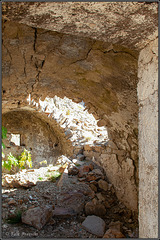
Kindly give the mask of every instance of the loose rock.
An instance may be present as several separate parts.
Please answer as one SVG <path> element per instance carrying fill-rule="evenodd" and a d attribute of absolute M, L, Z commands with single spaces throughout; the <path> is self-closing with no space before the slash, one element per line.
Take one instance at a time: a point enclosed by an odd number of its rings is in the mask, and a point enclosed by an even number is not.
<path fill-rule="evenodd" d="M 10 200 L 8 203 L 8 205 L 17 205 L 16 201 L 14 200 Z"/>
<path fill-rule="evenodd" d="M 68 170 L 68 174 L 71 175 L 77 175 L 79 173 L 79 169 L 74 165 L 73 164 L 69 166 Z"/>
<path fill-rule="evenodd" d="M 78 177 L 81 177 L 79 178 L 86 176 L 87 174 L 90 170 L 89 166 L 85 165 L 85 166 L 80 167 Z"/>
<path fill-rule="evenodd" d="M 122 223 L 119 221 L 115 221 L 117 222 L 111 222 L 109 225 L 110 230 L 111 229 L 115 229 L 119 231 L 121 231 L 122 227 Z"/>
<path fill-rule="evenodd" d="M 33 173 L 32 172 L 30 173 L 26 173 L 26 171 L 21 170 L 23 171 L 16 173 L 18 174 L 12 175 L 6 174 L 4 178 L 3 185 L 5 187 L 14 187 L 18 188 L 19 187 L 23 187 L 28 188 L 36 185 L 37 180 Z"/>
<path fill-rule="evenodd" d="M 101 179 L 98 181 L 98 184 L 99 188 L 105 191 L 109 190 L 108 189 L 108 183 L 105 181 Z"/>
<path fill-rule="evenodd" d="M 77 214 L 83 210 L 85 201 L 85 195 L 84 197 L 83 193 L 77 192 L 65 192 L 67 193 L 62 193 L 60 197 L 59 196 L 58 206 L 63 206 L 68 209 L 70 209 L 76 213 Z"/>
<path fill-rule="evenodd" d="M 122 223 L 119 221 L 115 222 L 111 222 L 109 225 L 109 229 L 108 229 L 103 237 L 104 238 L 125 238 L 125 237 L 122 233 L 121 231 L 122 227 Z"/>
<path fill-rule="evenodd" d="M 105 197 L 101 194 L 103 193 L 96 193 L 96 195 L 99 201 L 101 202 L 105 202 Z"/>
<path fill-rule="evenodd" d="M 90 178 L 91 180 L 89 181 L 93 180 L 97 180 L 101 178 L 102 178 L 103 180 L 104 176 L 100 169 L 93 169 L 92 171 L 88 173 L 88 182 Z"/>
<path fill-rule="evenodd" d="M 90 188 L 95 192 L 97 192 L 97 188 L 94 184 L 90 184 Z"/>
<path fill-rule="evenodd" d="M 93 175 L 88 175 L 87 174 L 86 179 L 88 182 L 93 181 L 97 179 L 97 177 Z"/>
<path fill-rule="evenodd" d="M 99 203 L 95 204 L 92 202 L 88 202 L 85 206 L 85 211 L 86 215 L 94 215 L 102 217 L 102 216 L 106 215 L 106 210 L 103 204 Z"/>
<path fill-rule="evenodd" d="M 55 217 L 62 218 L 66 218 L 71 217 L 75 215 L 76 215 L 75 211 L 72 210 L 74 209 L 69 209 L 60 207 L 56 207 L 54 211 L 53 212 L 53 216 Z"/>
<path fill-rule="evenodd" d="M 26 212 L 22 214 L 22 222 L 26 224 L 30 225 L 38 229 L 38 230 L 42 229 L 45 224 L 51 219 L 53 213 L 53 209 L 52 206 L 46 206 L 43 208 L 38 207 L 27 210 Z"/>
<path fill-rule="evenodd" d="M 115 229 L 108 229 L 103 237 L 104 238 L 125 238 L 125 236 L 119 231 Z"/>
<path fill-rule="evenodd" d="M 83 227 L 89 232 L 98 236 L 98 237 L 102 237 L 104 235 L 105 229 L 105 224 L 104 220 L 99 217 L 92 215 L 93 216 L 88 216 L 82 224 Z"/>

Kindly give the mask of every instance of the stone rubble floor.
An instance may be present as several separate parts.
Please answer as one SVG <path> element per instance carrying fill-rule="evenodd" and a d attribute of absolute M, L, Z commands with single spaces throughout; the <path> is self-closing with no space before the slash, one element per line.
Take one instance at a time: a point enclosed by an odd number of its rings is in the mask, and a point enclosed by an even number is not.
<path fill-rule="evenodd" d="M 30 170 L 25 170 L 24 173 L 27 174 L 34 175 L 34 182 L 33 186 L 21 187 L 7 187 L 2 181 L 2 237 L 5 238 L 49 238 L 99 238 L 98 236 L 89 232 L 83 228 L 82 224 L 88 215 L 95 215 L 96 208 L 97 204 L 90 208 L 85 205 L 89 202 L 100 204 L 99 215 L 105 222 L 105 233 L 109 228 L 109 224 L 119 221 L 122 227 L 121 232 L 125 238 L 138 238 L 138 223 L 136 219 L 132 214 L 122 203 L 118 201 L 111 184 L 108 183 L 108 190 L 104 191 L 103 187 L 99 187 L 98 182 L 101 178 L 105 181 L 108 181 L 104 173 L 101 177 L 96 178 L 94 174 L 95 180 L 86 181 L 88 173 L 84 173 L 85 168 L 92 165 L 94 171 L 98 169 L 102 172 L 102 169 L 92 161 L 80 161 L 82 162 L 81 166 L 76 166 L 79 170 L 81 167 L 81 175 L 85 176 L 84 178 L 79 175 L 68 175 L 68 173 L 64 171 L 59 179 L 54 182 L 51 181 L 46 177 L 47 167 L 42 167 L 38 169 Z M 9 217 L 13 216 L 16 211 L 20 210 L 23 212 L 29 209 L 33 209 L 38 206 L 43 209 L 46 206 L 53 206 L 53 214 L 57 208 L 59 213 L 53 215 L 43 228 L 39 230 L 32 226 L 22 223 L 10 224 L 5 220 Z M 103 212 L 104 205 L 106 210 L 105 216 Z M 2 174 L 2 178 L 3 180 L 7 174 Z M 70 172 L 74 174 L 75 167 Z M 74 215 L 71 209 L 74 210 Z M 94 184 L 97 187 L 93 187 Z"/>

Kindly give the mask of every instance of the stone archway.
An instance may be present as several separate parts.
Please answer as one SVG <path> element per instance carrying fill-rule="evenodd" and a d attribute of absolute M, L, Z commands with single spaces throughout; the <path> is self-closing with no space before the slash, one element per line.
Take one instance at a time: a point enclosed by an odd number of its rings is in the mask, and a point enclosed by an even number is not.
<path fill-rule="evenodd" d="M 107 172 L 110 182 L 113 183 L 118 197 L 129 208 L 137 212 L 138 177 L 137 136 L 138 121 L 137 120 L 138 109 L 136 95 L 137 73 L 137 52 L 121 46 L 85 38 L 80 38 L 70 35 L 46 32 L 40 29 L 36 29 L 36 40 L 34 50 L 33 47 L 33 38 L 35 30 L 27 26 L 10 22 L 4 23 L 4 34 L 6 37 L 3 42 L 4 52 L 4 77 L 8 80 L 3 82 L 3 109 L 10 108 L 22 108 L 31 104 L 33 108 L 49 114 L 48 108 L 47 98 L 53 100 L 53 107 L 55 95 L 63 99 L 65 96 L 77 103 L 84 101 L 87 109 L 99 122 L 97 123 L 99 127 L 104 126 L 109 129 L 110 147 L 106 149 L 96 150 L 93 157 Z M 12 46 L 19 34 L 19 46 L 15 53 L 15 45 Z M 11 70 L 5 76 L 5 71 L 7 64 L 12 64 Z M 23 32 L 31 34 L 27 38 L 28 43 L 25 47 L 26 37 Z M 87 149 L 84 153 L 85 157 L 89 157 L 90 153 Z M 23 67 L 17 63 L 21 60 L 26 63 Z M 14 33 L 12 36 L 8 35 L 10 27 Z M 46 50 L 52 46 L 52 51 Z M 43 46 L 43 55 L 40 46 Z M 9 53 L 14 56 L 11 59 Z M 18 83 L 18 88 L 14 88 Z M 48 107 L 52 110 L 52 105 Z M 54 52 L 55 47 L 58 49 Z M 12 59 L 16 57 L 15 61 Z"/>
<path fill-rule="evenodd" d="M 64 154 L 68 155 L 72 155 L 72 146 L 69 142 L 65 137 L 65 135 L 62 130 L 58 126 L 54 120 L 51 122 L 42 115 L 42 116 L 34 111 L 32 110 L 16 109 L 5 113 L 2 116 L 2 125 L 7 128 L 7 138 L 4 142 L 6 147 L 4 150 L 4 154 L 6 155 L 12 152 L 13 155 L 20 155 L 24 148 L 30 151 L 32 156 L 33 167 L 35 168 L 45 165 L 40 163 L 46 161 L 47 165 L 51 164 L 55 164 L 58 157 Z M 19 134 L 20 142 L 19 146 L 15 145 L 11 142 L 11 134 Z M 66 149 L 65 144 L 68 144 Z"/>
<path fill-rule="evenodd" d="M 3 4 L 3 14 L 5 21 L 3 31 L 3 85 L 3 104 L 11 108 L 15 105 L 23 107 L 24 101 L 30 92 L 37 103 L 40 96 L 44 100 L 46 96 L 53 97 L 58 93 L 60 98 L 66 96 L 77 102 L 84 100 L 89 110 L 102 120 L 99 124 L 106 125 L 111 131 L 112 144 L 111 151 L 111 158 L 104 157 L 101 163 L 107 166 L 110 159 L 117 164 L 114 169 L 119 168 L 124 170 L 125 177 L 121 173 L 118 181 L 114 183 L 123 200 L 128 198 L 128 194 L 135 192 L 129 187 L 133 184 L 128 184 L 128 191 L 123 192 L 125 180 L 134 181 L 133 187 L 138 190 L 138 177 L 140 182 L 139 189 L 139 211 L 140 237 L 157 237 L 158 233 L 157 202 L 158 198 L 157 155 L 157 115 L 157 73 L 158 43 L 157 45 L 158 3 L 149 4 L 144 2 L 140 3 L 100 3 L 33 3 Z M 139 163 L 137 156 L 137 141 L 139 137 Z M 138 128 L 138 110 L 139 112 L 139 136 L 137 136 Z M 138 105 L 137 102 L 137 82 L 138 84 Z M 17 86 L 19 92 L 13 94 Z M 77 22 L 77 10 L 80 17 Z M 147 215 L 152 216 L 151 223 Z M 151 151 L 150 142 L 154 146 Z M 146 121 L 150 123 L 151 128 L 147 125 Z M 35 16 L 35 9 L 39 14 Z M 10 102 L 6 101 L 10 96 Z M 152 116 L 152 121 L 148 120 Z M 137 193 L 132 195 L 137 197 Z M 154 137 L 151 136 L 154 131 Z"/>

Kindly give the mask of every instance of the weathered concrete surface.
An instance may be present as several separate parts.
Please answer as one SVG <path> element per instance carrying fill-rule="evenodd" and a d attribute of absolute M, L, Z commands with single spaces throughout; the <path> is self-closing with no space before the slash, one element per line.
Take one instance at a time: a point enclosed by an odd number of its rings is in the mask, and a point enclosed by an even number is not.
<path fill-rule="evenodd" d="M 102 2 L 98 3 L 94 2 L 53 2 L 44 3 L 36 2 L 29 3 L 25 2 L 18 3 L 8 2 L 2 2 L 2 10 L 3 18 L 35 27 L 79 36 L 84 37 L 89 37 L 107 42 L 111 42 L 115 44 L 119 44 L 137 49 L 143 48 L 150 40 L 154 39 L 155 33 L 157 31 L 158 23 L 158 3 L 150 3 L 144 2 L 140 3 L 136 2 Z"/>
<path fill-rule="evenodd" d="M 145 47 L 140 53 L 138 64 L 139 69 L 138 74 L 139 79 L 138 88 L 139 114 L 139 238 L 158 238 L 158 38 Z"/>

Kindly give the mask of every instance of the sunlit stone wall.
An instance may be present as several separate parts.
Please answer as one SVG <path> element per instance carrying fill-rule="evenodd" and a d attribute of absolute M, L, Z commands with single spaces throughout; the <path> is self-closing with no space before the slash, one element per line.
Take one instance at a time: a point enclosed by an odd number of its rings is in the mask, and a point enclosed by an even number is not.
<path fill-rule="evenodd" d="M 142 238 L 158 238 L 158 38 L 157 38 L 146 46 L 140 53 L 138 64 L 138 75 L 139 79 L 138 88 L 139 114 L 139 181 L 139 224 L 140 222 L 139 236 Z"/>

